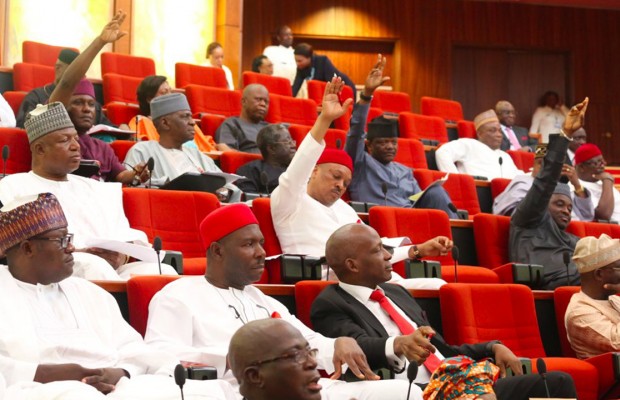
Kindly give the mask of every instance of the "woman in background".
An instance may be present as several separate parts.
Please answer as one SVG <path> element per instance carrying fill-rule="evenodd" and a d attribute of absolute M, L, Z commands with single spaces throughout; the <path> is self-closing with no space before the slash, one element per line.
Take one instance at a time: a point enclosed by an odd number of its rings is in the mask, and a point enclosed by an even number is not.
<path fill-rule="evenodd" d="M 213 42 L 208 45 L 207 50 L 207 61 L 204 65 L 222 69 L 225 73 L 226 78 L 229 90 L 234 90 L 234 85 L 231 70 L 227 66 L 223 65 L 224 53 L 223 47 L 217 42 Z"/>
<path fill-rule="evenodd" d="M 542 96 L 539 107 L 535 111 L 532 117 L 532 123 L 529 133 L 541 133 L 541 143 L 549 143 L 549 133 L 559 133 L 566 116 L 569 110 L 560 100 L 558 93 L 553 91 L 548 91 Z"/>

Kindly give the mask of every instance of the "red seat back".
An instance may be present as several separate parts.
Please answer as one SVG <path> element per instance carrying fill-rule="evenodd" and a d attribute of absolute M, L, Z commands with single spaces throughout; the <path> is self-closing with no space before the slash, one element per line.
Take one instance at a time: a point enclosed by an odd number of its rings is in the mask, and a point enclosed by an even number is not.
<path fill-rule="evenodd" d="M 0 148 L 4 148 L 4 145 L 8 145 L 9 149 L 9 157 L 6 164 L 6 173 L 11 174 L 31 171 L 32 161 L 30 147 L 27 135 L 25 130 L 17 128 L 12 128 L 0 127 Z"/>
<path fill-rule="evenodd" d="M 106 114 L 110 121 L 117 125 L 123 124 L 127 124 L 136 116 L 140 113 L 140 109 L 137 105 L 113 102 L 106 105 Z"/>
<path fill-rule="evenodd" d="M 375 90 L 371 106 L 379 108 L 386 112 L 398 113 L 403 112 L 411 112 L 411 103 L 409 94 L 405 92 L 401 92 L 381 90 Z"/>
<path fill-rule="evenodd" d="M 509 241 L 510 217 L 481 213 L 474 215 L 473 222 L 473 230 L 479 265 L 488 268 L 492 269 L 510 262 L 509 251 Z"/>
<path fill-rule="evenodd" d="M 451 173 L 448 179 L 443 186 L 448 193 L 454 205 L 459 209 L 467 210 L 470 216 L 480 213 L 481 211 L 474 179 L 470 175 Z M 431 183 L 445 176 L 445 172 L 423 169 L 415 169 L 414 175 L 420 186 L 423 189 L 427 188 Z"/>
<path fill-rule="evenodd" d="M 55 46 L 33 41 L 24 41 L 22 44 L 22 61 L 25 63 L 30 63 L 54 67 L 61 50 L 67 48 L 79 53 L 79 49 L 63 46 Z"/>
<path fill-rule="evenodd" d="M 116 140 L 112 142 L 111 141 L 110 145 L 114 151 L 115 154 L 120 161 L 123 162 L 128 152 L 133 146 L 136 142 L 129 140 Z"/>
<path fill-rule="evenodd" d="M 270 94 L 276 94 L 286 96 L 292 96 L 292 88 L 290 82 L 287 78 L 262 74 L 250 71 L 245 71 L 242 75 L 243 88 L 247 85 L 257 83 L 265 86 Z"/>
<path fill-rule="evenodd" d="M 460 120 L 457 123 L 457 130 L 459 138 L 468 138 L 475 139 L 477 138 L 477 134 L 474 123 L 472 121 Z"/>
<path fill-rule="evenodd" d="M 578 286 L 562 286 L 564 287 L 559 287 L 554 290 L 554 305 L 559 338 L 563 356 L 568 357 L 577 357 L 571 346 L 567 336 L 567 331 L 565 323 L 565 316 L 568 305 L 573 295 L 579 292 L 581 288 Z"/>
<path fill-rule="evenodd" d="M 176 88 L 184 88 L 188 85 L 192 84 L 219 88 L 224 89 L 228 89 L 228 85 L 224 71 L 220 68 L 210 67 L 184 63 L 175 63 L 175 72 Z"/>
<path fill-rule="evenodd" d="M 272 218 L 269 198 L 258 198 L 253 200 L 252 205 L 252 209 L 259 223 L 259 225 L 264 237 L 264 242 L 263 246 L 265 250 L 267 257 L 282 254 L 282 250 L 274 226 Z M 266 275 L 264 272 L 261 282 L 275 283 L 282 283 L 280 267 L 280 259 L 269 261 L 266 262 Z"/>
<path fill-rule="evenodd" d="M 511 157 L 517 168 L 521 170 L 526 172 L 530 171 L 534 164 L 535 154 L 531 152 L 527 152 L 514 150 L 508 150 L 507 152 Z"/>
<path fill-rule="evenodd" d="M 396 155 L 394 161 L 414 169 L 420 168 L 427 169 L 428 166 L 425 154 L 424 145 L 419 140 L 404 138 L 398 138 L 398 150 Z"/>
<path fill-rule="evenodd" d="M 338 129 L 331 128 L 327 130 L 326 135 L 324 139 L 327 147 L 344 149 L 346 138 L 346 131 Z M 292 139 L 296 141 L 297 148 L 307 135 L 311 129 L 311 126 L 293 124 L 287 127 Z"/>
<path fill-rule="evenodd" d="M 456 122 L 464 119 L 461 103 L 456 101 L 445 99 L 423 96 L 421 99 L 421 112 L 423 115 L 436 116 L 440 117 L 446 121 Z"/>
<path fill-rule="evenodd" d="M 13 85 L 15 91 L 23 91 L 28 92 L 38 87 L 41 87 L 54 81 L 55 77 L 54 67 L 35 64 L 23 63 L 15 63 L 13 67 Z"/>
<path fill-rule="evenodd" d="M 19 109 L 23 100 L 28 93 L 24 91 L 5 91 L 2 95 L 7 102 L 11 107 L 15 116 L 19 113 Z"/>
<path fill-rule="evenodd" d="M 322 102 L 326 85 L 326 82 L 314 80 L 307 81 L 308 94 L 308 98 L 314 101 L 318 107 L 322 104 Z M 340 100 L 343 101 L 349 98 L 353 98 L 353 91 L 350 87 L 345 85 L 342 89 L 340 96 Z"/>
<path fill-rule="evenodd" d="M 262 159 L 262 155 L 258 154 L 235 151 L 224 151 L 220 156 L 219 160 L 222 171 L 229 173 L 236 173 L 237 169 L 242 166 L 252 161 L 258 160 Z"/>
<path fill-rule="evenodd" d="M 239 116 L 241 112 L 241 93 L 237 91 L 232 91 L 225 88 L 220 88 L 196 85 L 189 85 L 185 87 L 185 93 L 191 109 L 194 114 L 205 113 L 220 115 L 226 117 L 235 116 Z"/>
<path fill-rule="evenodd" d="M 444 143 L 448 141 L 448 136 L 444 120 L 439 117 L 416 114 L 409 112 L 403 112 L 399 114 L 399 135 L 404 138 L 419 139 L 427 139 L 439 141 L 440 143 Z"/>
<path fill-rule="evenodd" d="M 156 275 L 152 276 L 145 275 L 141 276 L 134 276 L 127 281 L 127 298 L 129 314 L 129 321 L 132 327 L 143 336 L 145 335 L 148 320 L 149 310 L 149 305 L 152 298 L 156 293 L 169 283 L 180 278 L 179 276 L 163 275 Z"/>
<path fill-rule="evenodd" d="M 101 54 L 101 73 L 103 77 L 105 74 L 112 73 L 139 78 L 141 79 L 147 76 L 154 75 L 156 74 L 155 63 L 153 59 L 149 58 L 109 52 L 105 52 Z M 135 90 L 134 92 L 134 100 L 135 98 Z"/>
<path fill-rule="evenodd" d="M 104 104 L 108 104 L 112 102 L 117 102 L 134 104 L 138 105 L 137 94 L 137 89 L 143 79 L 138 77 L 122 75 L 115 73 L 108 73 L 103 75 Z"/>
<path fill-rule="evenodd" d="M 294 124 L 305 125 L 312 126 L 316 120 L 317 116 L 317 111 L 315 103 L 313 101 L 306 99 L 300 99 L 270 93 L 269 96 L 270 100 L 268 112 L 265 117 L 265 120 L 271 123 L 277 123 L 284 122 Z"/>
<path fill-rule="evenodd" d="M 200 127 L 203 134 L 208 136 L 215 137 L 215 132 L 224 121 L 227 118 L 221 115 L 209 114 L 204 114 L 201 118 L 200 123 Z"/>
<path fill-rule="evenodd" d="M 326 287 L 336 283 L 332 281 L 311 280 L 309 281 L 300 281 L 295 284 L 295 293 L 296 317 L 312 330 L 313 328 L 310 317 L 312 304 L 316 298 Z"/>
<path fill-rule="evenodd" d="M 495 178 L 491 180 L 491 191 L 492 199 L 494 199 L 503 192 L 510 183 L 512 179 L 502 178 Z"/>

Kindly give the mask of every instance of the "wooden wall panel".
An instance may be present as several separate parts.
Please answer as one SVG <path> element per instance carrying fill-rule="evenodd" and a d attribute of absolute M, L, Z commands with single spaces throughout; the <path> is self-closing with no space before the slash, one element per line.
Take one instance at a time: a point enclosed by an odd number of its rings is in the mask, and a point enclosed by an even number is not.
<path fill-rule="evenodd" d="M 496 3 L 455 0 L 358 0 L 320 0 L 306 1 L 274 0 L 253 0 L 244 2 L 242 68 L 248 70 L 252 58 L 271 42 L 276 27 L 287 23 L 296 34 L 385 38 L 395 38 L 395 53 L 400 62 L 393 66 L 394 89 L 410 93 L 414 110 L 418 110 L 420 96 L 427 95 L 452 98 L 452 49 L 457 45 L 543 50 L 548 51 L 568 51 L 572 64 L 569 68 L 573 99 L 581 99 L 587 95 L 591 98 L 586 127 L 591 141 L 602 146 L 608 160 L 620 164 L 620 136 L 620 119 L 615 95 L 620 87 L 620 75 L 616 71 L 620 61 L 620 11 L 541 6 L 510 3 Z M 535 106 L 537 99 L 532 98 L 531 109 Z"/>

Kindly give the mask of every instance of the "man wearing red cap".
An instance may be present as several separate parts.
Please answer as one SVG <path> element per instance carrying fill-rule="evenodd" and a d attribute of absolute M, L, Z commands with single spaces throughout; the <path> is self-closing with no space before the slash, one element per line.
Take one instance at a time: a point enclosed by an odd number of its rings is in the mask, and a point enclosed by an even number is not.
<path fill-rule="evenodd" d="M 345 151 L 325 148 L 324 136 L 331 122 L 343 114 L 353 100 L 347 100 L 341 106 L 337 94 L 344 83 L 335 79 L 327 85 L 323 102 L 322 112 L 311 131 L 302 142 L 285 173 L 280 176 L 280 184 L 273 192 L 271 198 L 271 209 L 274 226 L 282 248 L 285 253 L 324 256 L 326 242 L 330 235 L 341 226 L 351 223 L 361 222 L 355 211 L 341 199 L 352 179 L 353 163 L 351 158 Z M 407 258 L 414 258 L 447 254 L 452 246 L 452 242 L 447 238 L 441 236 L 415 246 L 395 248 L 394 263 Z M 364 124 L 364 119 L 357 114 L 364 111 L 364 107 L 354 107 L 352 123 Z M 434 289 L 444 281 L 417 279 L 407 284 L 430 284 Z M 327 268 L 323 268 L 324 278 L 327 278 Z M 403 279 L 395 273 L 395 279 Z M 337 279 L 334 275 L 329 279 Z"/>
<path fill-rule="evenodd" d="M 599 147 L 591 143 L 582 144 L 576 151 L 574 161 L 577 174 L 583 187 L 587 189 L 591 194 L 593 204 L 595 208 L 595 219 L 620 221 L 620 192 L 614 187 L 615 181 L 614 177 L 605 170 L 606 162 Z"/>
<path fill-rule="evenodd" d="M 147 343 L 159 349 L 173 354 L 182 360 L 201 363 L 216 367 L 219 377 L 236 383 L 229 368 L 227 357 L 230 340 L 239 328 L 251 321 L 268 318 L 282 318 L 300 331 L 311 347 L 319 350 L 316 360 L 320 368 L 339 378 L 342 365 L 346 363 L 351 371 L 360 379 L 375 381 L 379 378 L 370 369 L 362 351 L 352 338 L 327 338 L 311 330 L 290 313 L 284 305 L 264 294 L 251 284 L 259 280 L 264 271 L 265 252 L 262 246 L 264 239 L 254 215 L 246 204 L 234 204 L 216 209 L 204 219 L 200 226 L 201 237 L 207 252 L 207 270 L 204 277 L 188 277 L 176 280 L 166 286 L 153 297 L 149 306 L 149 317 L 145 339 Z M 404 399 L 407 387 L 396 381 L 385 381 L 346 383 L 337 380 L 323 379 L 319 382 L 327 398 L 342 399 Z M 312 385 L 316 388 L 316 382 L 313 377 Z"/>

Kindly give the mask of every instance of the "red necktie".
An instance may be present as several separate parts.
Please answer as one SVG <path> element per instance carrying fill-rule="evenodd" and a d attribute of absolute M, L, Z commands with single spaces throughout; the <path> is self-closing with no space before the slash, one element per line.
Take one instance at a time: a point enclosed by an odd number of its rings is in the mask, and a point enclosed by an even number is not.
<path fill-rule="evenodd" d="M 381 308 L 388 313 L 389 317 L 394 321 L 403 335 L 408 335 L 414 332 L 415 328 L 398 312 L 383 293 L 383 292 L 377 289 L 372 292 L 370 298 L 372 300 L 378 302 Z M 441 360 L 433 353 L 431 353 L 424 362 L 424 366 L 428 369 L 431 374 L 434 372 L 441 363 Z"/>

